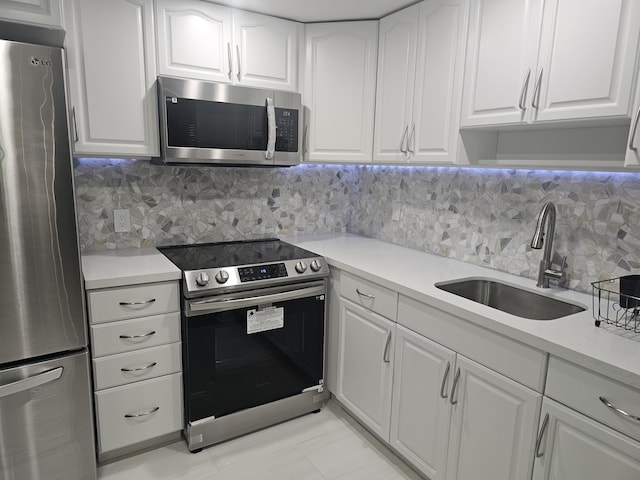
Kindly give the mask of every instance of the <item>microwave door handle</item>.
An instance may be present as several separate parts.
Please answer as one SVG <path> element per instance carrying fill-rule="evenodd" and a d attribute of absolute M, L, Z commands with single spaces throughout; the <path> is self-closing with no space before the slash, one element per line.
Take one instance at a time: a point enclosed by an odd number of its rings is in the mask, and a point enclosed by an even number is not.
<path fill-rule="evenodd" d="M 268 97 L 266 100 L 267 117 L 268 125 L 268 133 L 267 148 L 265 154 L 265 158 L 270 160 L 274 158 L 275 151 L 276 137 L 275 109 L 273 99 Z"/>

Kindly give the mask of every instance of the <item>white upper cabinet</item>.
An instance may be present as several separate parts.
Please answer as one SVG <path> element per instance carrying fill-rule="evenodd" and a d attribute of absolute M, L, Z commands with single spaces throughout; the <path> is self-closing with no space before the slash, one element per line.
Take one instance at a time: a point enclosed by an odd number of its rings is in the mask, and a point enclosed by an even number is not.
<path fill-rule="evenodd" d="M 380 22 L 379 57 L 378 69 L 374 147 L 374 162 L 454 163 L 456 159 L 464 48 L 466 43 L 468 4 L 466 0 L 427 0 L 384 18 Z"/>
<path fill-rule="evenodd" d="M 540 121 L 595 117 L 628 116 L 633 83 L 638 35 L 640 28 L 640 3 L 636 0 L 546 0 L 544 8 L 543 28 L 540 45 L 536 85 L 539 98 L 532 97 L 533 119 Z"/>
<path fill-rule="evenodd" d="M 231 46 L 232 30 L 231 9 L 198 0 L 156 0 L 156 17 L 158 64 L 159 74 L 221 82 L 230 82 L 232 78 L 232 57 Z"/>
<path fill-rule="evenodd" d="M 370 163 L 372 159 L 378 32 L 378 21 L 364 22 L 338 22 L 307 25 L 305 29 L 305 56 L 303 102 L 305 107 L 304 161 Z"/>
<path fill-rule="evenodd" d="M 30 23 L 39 24 L 56 27 L 62 27 L 61 0 L 0 0 L 0 19 L 25 23 Z"/>
<path fill-rule="evenodd" d="M 158 70 L 161 75 L 165 75 L 283 90 L 296 91 L 298 87 L 297 77 L 298 61 L 298 44 L 302 35 L 302 24 L 264 15 L 237 10 L 197 0 L 156 0 L 156 16 L 158 51 Z"/>
<path fill-rule="evenodd" d="M 70 100 L 74 126 L 73 150 L 75 156 L 88 155 L 158 156 L 159 152 L 158 143 L 157 102 L 155 87 L 156 71 L 153 20 L 153 0 L 69 0 L 65 5 L 65 23 L 67 27 L 66 46 L 68 57 Z"/>
<path fill-rule="evenodd" d="M 471 15 L 461 122 L 461 126 L 492 125 L 629 116 L 640 21 L 640 3 L 633 0 L 480 0 L 475 2 Z"/>

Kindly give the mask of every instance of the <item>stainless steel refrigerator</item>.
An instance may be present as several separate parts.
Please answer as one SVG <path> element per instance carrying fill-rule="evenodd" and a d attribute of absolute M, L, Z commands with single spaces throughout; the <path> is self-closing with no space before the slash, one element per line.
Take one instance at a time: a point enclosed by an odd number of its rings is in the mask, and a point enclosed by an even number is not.
<path fill-rule="evenodd" d="M 0 40 L 0 480 L 88 480 L 96 478 L 96 468 L 87 339 L 76 227 L 72 166 L 65 94 L 63 53 L 61 49 Z"/>

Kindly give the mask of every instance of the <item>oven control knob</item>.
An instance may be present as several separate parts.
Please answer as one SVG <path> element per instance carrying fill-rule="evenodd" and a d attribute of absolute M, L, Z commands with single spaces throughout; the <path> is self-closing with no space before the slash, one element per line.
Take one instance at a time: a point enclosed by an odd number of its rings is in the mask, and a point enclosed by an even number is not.
<path fill-rule="evenodd" d="M 306 271 L 307 267 L 306 263 L 302 261 L 299 261 L 295 266 L 295 270 L 300 274 L 304 273 Z"/>
<path fill-rule="evenodd" d="M 227 282 L 229 278 L 229 274 L 225 270 L 221 270 L 216 273 L 215 278 L 217 283 L 222 284 L 226 283 Z"/>
<path fill-rule="evenodd" d="M 321 270 L 322 266 L 321 262 L 320 262 L 317 260 L 313 260 L 310 265 L 311 270 L 315 272 L 317 272 Z"/>
<path fill-rule="evenodd" d="M 197 285 L 202 287 L 206 286 L 209 282 L 209 275 L 205 272 L 199 272 L 196 278 L 196 283 Z"/>

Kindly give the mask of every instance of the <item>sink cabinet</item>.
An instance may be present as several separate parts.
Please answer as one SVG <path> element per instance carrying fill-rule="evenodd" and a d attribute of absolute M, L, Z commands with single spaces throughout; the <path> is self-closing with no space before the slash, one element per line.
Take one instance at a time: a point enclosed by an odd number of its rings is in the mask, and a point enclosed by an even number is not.
<path fill-rule="evenodd" d="M 633 0 L 514 0 L 507 2 L 499 0 L 480 0 L 475 2 L 471 14 L 466 60 L 461 126 L 501 125 L 616 117 L 629 117 L 640 25 L 640 4 Z"/>

